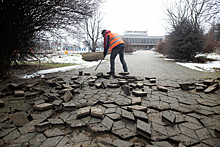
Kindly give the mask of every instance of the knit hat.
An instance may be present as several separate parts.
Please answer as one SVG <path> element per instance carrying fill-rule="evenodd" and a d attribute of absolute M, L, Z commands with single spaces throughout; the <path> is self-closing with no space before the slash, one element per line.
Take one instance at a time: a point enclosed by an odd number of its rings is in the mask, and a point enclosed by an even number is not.
<path fill-rule="evenodd" d="M 103 35 L 106 30 L 102 30 L 101 34 Z"/>

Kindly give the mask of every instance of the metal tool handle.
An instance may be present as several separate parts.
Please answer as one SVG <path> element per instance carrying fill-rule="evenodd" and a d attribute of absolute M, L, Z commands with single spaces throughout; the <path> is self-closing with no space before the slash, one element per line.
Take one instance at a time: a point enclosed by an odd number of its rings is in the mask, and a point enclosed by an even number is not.
<path fill-rule="evenodd" d="M 95 72 L 101 63 L 103 59 L 104 61 L 105 56 L 104 55 L 102 59 L 95 69 Z"/>

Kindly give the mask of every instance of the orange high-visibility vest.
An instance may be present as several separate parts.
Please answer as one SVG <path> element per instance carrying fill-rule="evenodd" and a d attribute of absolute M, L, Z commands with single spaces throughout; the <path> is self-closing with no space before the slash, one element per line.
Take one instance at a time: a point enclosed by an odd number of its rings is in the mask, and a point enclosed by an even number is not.
<path fill-rule="evenodd" d="M 110 39 L 109 42 L 110 42 L 109 49 L 109 53 L 111 53 L 111 50 L 118 45 L 124 43 L 124 42 L 119 36 L 117 33 L 108 33 L 107 36 L 108 34 Z"/>

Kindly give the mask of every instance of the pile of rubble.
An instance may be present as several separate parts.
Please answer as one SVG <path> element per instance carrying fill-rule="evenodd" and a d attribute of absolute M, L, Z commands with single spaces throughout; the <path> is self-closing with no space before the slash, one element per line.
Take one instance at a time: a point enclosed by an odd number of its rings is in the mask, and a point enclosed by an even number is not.
<path fill-rule="evenodd" d="M 220 127 L 218 127 L 220 115 L 220 97 L 208 99 L 203 93 L 212 93 L 218 90 L 219 85 L 217 81 L 213 80 L 206 80 L 201 83 L 189 83 L 179 84 L 179 87 L 173 87 L 158 85 L 155 77 L 147 77 L 143 78 L 132 76 L 127 72 L 123 72 L 113 76 L 106 74 L 98 73 L 94 76 L 90 76 L 88 72 L 79 71 L 79 74 L 71 77 L 71 82 L 68 83 L 60 77 L 46 77 L 41 79 L 37 82 L 18 85 L 15 83 L 10 83 L 0 94 L 1 99 L 0 102 L 0 146 L 93 146 L 172 146 L 178 146 L 205 145 L 216 146 L 220 144 Z M 196 92 L 200 94 L 193 94 Z"/>

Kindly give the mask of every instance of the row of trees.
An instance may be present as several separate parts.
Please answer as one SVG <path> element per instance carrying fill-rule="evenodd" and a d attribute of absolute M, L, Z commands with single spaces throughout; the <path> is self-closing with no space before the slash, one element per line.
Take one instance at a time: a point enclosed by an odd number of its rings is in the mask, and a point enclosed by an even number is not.
<path fill-rule="evenodd" d="M 35 45 L 37 39 L 41 38 L 42 40 L 45 39 L 52 34 L 54 36 L 59 36 L 59 30 L 65 30 L 72 34 L 76 34 L 81 26 L 88 18 L 93 16 L 98 7 L 101 0 L 2 0 L 0 3 L 0 28 L 1 32 L 0 39 L 0 78 L 8 73 L 11 62 L 13 55 L 17 56 L 24 57 L 28 55 L 33 55 L 31 51 Z"/>
<path fill-rule="evenodd" d="M 167 21 L 168 21 L 171 29 L 166 37 L 165 41 L 158 45 L 157 51 L 163 54 L 167 55 L 172 58 L 179 60 L 193 61 L 195 56 L 199 53 L 204 52 L 212 52 L 219 46 L 218 42 L 220 33 L 219 25 L 220 15 L 220 10 L 217 5 L 220 5 L 220 2 L 216 1 L 204 0 L 181 0 L 176 2 L 170 7 L 166 8 Z M 204 24 L 211 21 L 214 22 L 209 32 L 204 36 Z M 217 24 L 216 22 L 217 19 Z"/>

